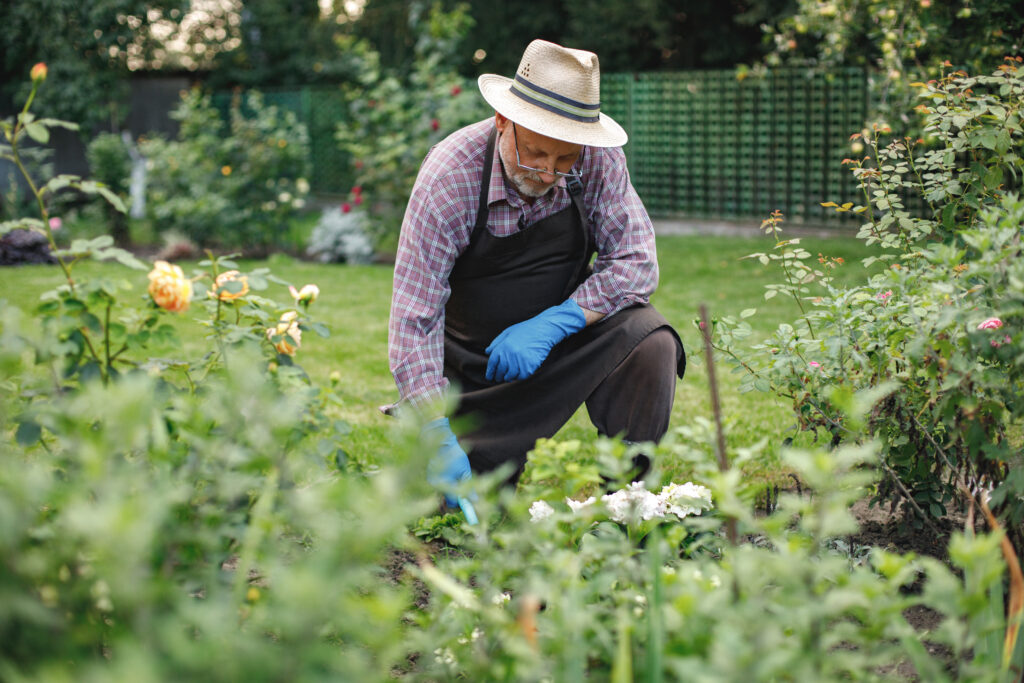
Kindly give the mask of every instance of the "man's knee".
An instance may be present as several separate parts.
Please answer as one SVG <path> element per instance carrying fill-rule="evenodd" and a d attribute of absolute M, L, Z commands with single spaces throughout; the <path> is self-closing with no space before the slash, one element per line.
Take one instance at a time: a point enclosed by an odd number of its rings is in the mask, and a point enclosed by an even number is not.
<path fill-rule="evenodd" d="M 661 328 L 649 334 L 635 347 L 631 360 L 634 365 L 633 371 L 651 377 L 656 377 L 662 375 L 670 375 L 674 379 L 681 351 L 675 336 L 669 329 Z"/>

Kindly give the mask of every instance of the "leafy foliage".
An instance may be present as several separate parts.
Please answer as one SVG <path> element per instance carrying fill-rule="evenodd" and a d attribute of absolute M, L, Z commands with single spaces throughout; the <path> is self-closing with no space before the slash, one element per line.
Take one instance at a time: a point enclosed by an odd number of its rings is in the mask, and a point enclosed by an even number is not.
<path fill-rule="evenodd" d="M 380 56 L 362 44 L 357 44 L 365 55 L 364 69 L 360 77 L 360 87 L 348 89 L 350 119 L 338 125 L 337 140 L 354 161 L 357 183 L 373 200 L 367 204 L 373 239 L 379 244 L 397 238 L 403 213 L 420 165 L 430 147 L 458 128 L 486 117 L 490 113 L 475 87 L 457 74 L 451 64 L 451 56 L 458 40 L 473 24 L 463 7 L 447 13 L 436 6 L 428 13 L 417 13 L 415 5 L 409 19 L 418 36 L 414 69 L 408 76 L 380 67 Z"/>
<path fill-rule="evenodd" d="M 128 199 L 129 188 L 129 180 L 131 173 L 131 159 L 128 146 L 121 136 L 107 133 L 98 135 L 89 142 L 87 149 L 87 157 L 92 175 L 98 180 L 103 183 L 124 201 Z M 131 241 L 126 214 L 105 204 L 105 216 L 111 235 L 119 246 L 125 246 Z"/>
<path fill-rule="evenodd" d="M 773 255 L 753 255 L 782 265 L 785 282 L 765 294 L 787 293 L 799 304 L 803 315 L 752 348 L 756 355 L 745 359 L 735 343 L 740 324 L 724 320 L 715 343 L 748 373 L 747 389 L 769 390 L 790 399 L 800 428 L 825 434 L 832 443 L 875 437 L 882 443 L 884 477 L 877 492 L 880 500 L 904 504 L 921 525 L 946 513 L 962 495 L 975 496 L 989 489 L 1019 548 L 1018 528 L 1024 517 L 1024 483 L 1019 476 L 1020 454 L 1016 439 L 1024 420 L 1019 397 L 1024 386 L 1024 364 L 1020 355 L 1021 255 L 1020 226 L 1024 220 L 1024 202 L 1005 185 L 1019 185 L 1024 163 L 1019 155 L 1024 84 L 1018 58 L 1009 60 L 991 76 L 971 76 L 958 71 L 919 87 L 926 132 L 934 143 L 906 138 L 887 141 L 888 128 L 879 128 L 864 140 L 872 154 L 862 159 L 848 160 L 863 192 L 864 205 L 825 203 L 837 210 L 861 212 L 869 219 L 860 230 L 860 238 L 887 250 L 878 260 L 888 267 L 859 287 L 833 287 L 827 272 L 839 264 L 821 256 L 819 269 L 806 265 L 810 255 L 793 239 L 780 239 L 775 221 L 766 221 L 766 229 L 777 237 Z M 841 416 L 854 395 L 871 390 L 873 410 L 864 424 L 852 424 Z M 926 208 L 921 216 L 907 210 L 907 197 L 916 195 Z"/>
<path fill-rule="evenodd" d="M 263 248 L 286 245 L 286 224 L 304 205 L 308 191 L 308 137 L 305 127 L 296 120 L 294 114 L 265 106 L 259 92 L 249 92 L 244 104 L 237 97 L 232 103 L 229 122 L 225 125 L 216 109 L 211 106 L 209 95 L 193 90 L 183 94 L 181 103 L 172 115 L 181 123 L 178 139 L 171 141 L 157 137 L 144 140 L 139 146 L 149 165 L 147 208 L 160 230 L 173 230 L 204 246 Z"/>
<path fill-rule="evenodd" d="M 847 65 L 868 66 L 875 70 L 871 85 L 873 113 L 883 121 L 907 129 L 912 120 L 910 109 L 916 96 L 911 82 L 925 80 L 947 62 L 954 68 L 980 74 L 1003 56 L 1017 52 L 1024 29 L 1024 21 L 1016 3 L 1011 0 L 917 0 L 896 5 L 878 0 L 798 0 L 796 12 L 777 21 L 766 31 L 775 51 L 765 60 L 769 65 L 786 64 L 828 68 Z"/>
<path fill-rule="evenodd" d="M 144 66 L 150 68 L 194 69 L 231 45 L 236 30 L 230 23 L 224 6 L 219 3 L 208 4 L 201 13 L 189 13 L 192 3 L 182 0 L 54 0 L 44 3 L 14 1 L 0 4 L 0 54 L 5 55 L 0 67 L 0 112 L 7 113 L 7 103 L 24 101 L 29 91 L 24 78 L 33 63 L 44 60 L 48 63 L 53 86 L 42 93 L 40 102 L 53 116 L 80 124 L 87 137 L 96 128 L 119 125 L 127 115 L 130 71 Z M 172 41 L 185 49 L 168 50 L 165 41 Z"/>
<path fill-rule="evenodd" d="M 427 459 L 414 414 L 397 423 L 386 459 L 369 466 L 344 457 L 349 434 L 334 387 L 318 387 L 296 362 L 304 354 L 302 333 L 329 334 L 309 313 L 320 292 L 314 284 L 290 289 L 295 305 L 281 305 L 269 296 L 272 285 L 287 285 L 262 267 L 243 272 L 229 257 L 208 258 L 193 275 L 162 261 L 150 272 L 149 299 L 115 275 L 90 279 L 75 269 L 82 259 L 115 260 L 129 267 L 147 268 L 105 236 L 55 252 L 66 278 L 26 317 L 18 306 L 0 305 L 0 427 L 0 556 L 0 672 L 5 680 L 221 680 L 392 679 L 538 680 L 726 678 L 738 680 L 871 678 L 908 660 L 926 680 L 1016 680 L 1020 675 L 1019 609 L 1003 615 L 1004 558 L 1012 557 L 999 534 L 955 536 L 949 552 L 955 571 L 936 561 L 872 550 L 867 559 L 836 542 L 855 528 L 847 509 L 873 481 L 878 449 L 873 442 L 785 453 L 786 462 L 814 494 L 785 494 L 767 518 L 753 515 L 753 487 L 742 480 L 740 465 L 760 457 L 765 443 L 736 448 L 730 466 L 718 467 L 715 433 L 705 421 L 677 428 L 660 444 L 541 442 L 531 457 L 520 494 L 501 486 L 506 471 L 482 478 L 476 527 L 425 518 L 437 501 L 423 480 Z M 713 493 L 711 514 L 623 515 L 577 502 L 603 481 L 621 486 L 640 448 L 658 462 L 681 464 Z M 979 268 L 997 237 L 1016 248 L 1023 204 L 1006 196 L 998 209 L 983 209 L 976 233 L 961 231 L 934 253 L 977 250 Z M 208 342 L 196 357 L 185 356 L 166 316 L 196 305 Z M 853 427 L 871 422 L 879 388 L 833 397 L 836 420 Z M 107 189 L 60 177 L 33 187 L 40 215 L 22 222 L 46 230 L 48 197 L 60 188 Z M 916 634 L 902 616 L 911 607 L 930 607 L 945 618 L 933 633 Z M 14 159 L 28 123 L 23 116 L 5 127 Z M 428 558 L 416 535 L 460 544 Z M 548 501 L 550 515 L 528 519 L 532 498 Z M 1011 291 L 1019 272 L 994 255 Z M 735 524 L 748 542 L 733 544 L 721 530 Z M 791 272 L 807 275 L 795 253 L 782 256 Z M 1015 605 L 1024 583 L 1010 564 Z M 1003 211 L 1007 220 L 995 231 L 984 230 Z M 655 468 L 650 484 L 664 484 Z"/>

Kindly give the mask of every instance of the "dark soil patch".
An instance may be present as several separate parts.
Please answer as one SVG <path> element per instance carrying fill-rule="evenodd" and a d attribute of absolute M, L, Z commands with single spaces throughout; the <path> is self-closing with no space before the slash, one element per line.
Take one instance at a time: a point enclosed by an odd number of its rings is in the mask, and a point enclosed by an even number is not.
<path fill-rule="evenodd" d="M 916 527 L 899 509 L 893 513 L 880 506 L 872 506 L 868 500 L 860 500 L 852 506 L 851 511 L 860 526 L 860 531 L 850 539 L 854 544 L 881 548 L 888 551 L 903 554 L 911 552 L 932 557 L 944 562 L 948 562 L 948 545 L 950 537 L 955 531 L 963 530 L 966 520 L 963 515 L 954 513 L 940 520 L 932 520 L 931 526 L 923 525 Z"/>

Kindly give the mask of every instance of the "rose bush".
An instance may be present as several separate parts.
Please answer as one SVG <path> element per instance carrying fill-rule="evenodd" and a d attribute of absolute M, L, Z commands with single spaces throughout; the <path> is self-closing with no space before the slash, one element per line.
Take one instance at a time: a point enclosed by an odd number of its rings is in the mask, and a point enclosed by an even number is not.
<path fill-rule="evenodd" d="M 783 325 L 749 355 L 737 345 L 743 334 L 742 322 L 724 317 L 716 330 L 715 344 L 747 373 L 744 388 L 771 391 L 791 400 L 799 428 L 823 434 L 832 443 L 878 437 L 884 450 L 877 499 L 903 506 L 919 526 L 961 504 L 963 492 L 976 498 L 979 491 L 993 489 L 992 500 L 1019 550 L 1023 548 L 1024 492 L 1018 437 L 1024 421 L 1024 359 L 1020 355 L 1024 272 L 1020 227 L 1024 222 L 1024 203 L 1016 193 L 1024 168 L 1021 154 L 1024 78 L 1018 56 L 987 77 L 954 72 L 918 86 L 923 102 L 917 109 L 931 141 L 892 138 L 886 126 L 855 135 L 867 145 L 868 157 L 847 160 L 863 191 L 863 204 L 825 202 L 838 211 L 860 212 L 867 218 L 858 236 L 884 250 L 864 263 L 880 271 L 859 287 L 835 288 L 827 275 L 833 263 L 809 265 L 810 255 L 793 239 L 781 239 L 774 221 L 765 222 L 776 241 L 771 254 L 754 254 L 764 262 L 780 264 L 786 281 L 765 294 L 788 293 L 803 312 L 793 324 Z M 853 394 L 872 389 L 875 402 L 869 421 L 855 427 L 842 418 L 842 410 Z M 907 209 L 907 194 L 919 196 L 925 212 L 916 214 Z"/>

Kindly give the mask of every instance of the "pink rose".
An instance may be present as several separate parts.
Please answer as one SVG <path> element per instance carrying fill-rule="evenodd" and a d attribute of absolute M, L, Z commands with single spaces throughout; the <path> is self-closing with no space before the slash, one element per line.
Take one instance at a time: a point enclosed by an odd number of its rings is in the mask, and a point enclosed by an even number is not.
<path fill-rule="evenodd" d="M 1002 327 L 1003 323 L 998 317 L 992 317 L 985 320 L 976 327 L 980 330 L 994 329 L 998 329 Z"/>
<path fill-rule="evenodd" d="M 51 217 L 49 220 L 49 226 L 52 231 L 59 231 L 62 227 L 62 219 L 59 217 Z"/>
<path fill-rule="evenodd" d="M 821 367 L 820 363 L 816 361 L 810 361 L 809 364 L 810 367 L 817 369 Z"/>

